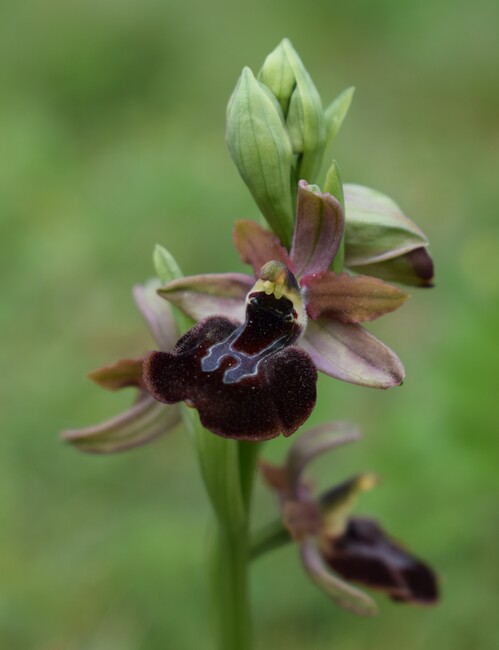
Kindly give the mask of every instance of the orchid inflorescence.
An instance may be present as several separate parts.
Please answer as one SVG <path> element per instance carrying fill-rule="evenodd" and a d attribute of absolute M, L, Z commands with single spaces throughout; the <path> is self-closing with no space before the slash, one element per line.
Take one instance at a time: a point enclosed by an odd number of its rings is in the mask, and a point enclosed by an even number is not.
<path fill-rule="evenodd" d="M 325 111 L 310 76 L 289 41 L 285 40 L 269 55 L 257 77 L 246 67 L 229 102 L 227 114 L 227 142 L 233 159 L 270 229 L 252 220 L 236 221 L 233 241 L 242 261 L 253 269 L 251 275 L 235 272 L 183 277 L 169 252 L 158 246 L 154 262 L 160 279 L 135 287 L 134 297 L 152 332 L 158 348 L 139 358 L 125 359 L 90 373 L 91 379 L 110 391 L 134 386 L 138 398 L 128 411 L 100 425 L 66 432 L 62 436 L 80 450 L 95 453 L 111 453 L 144 444 L 177 426 L 186 412 L 182 404 L 197 410 L 206 434 L 253 443 L 295 433 L 311 415 L 316 402 L 317 371 L 351 384 L 386 389 L 402 384 L 406 371 L 396 354 L 361 325 L 402 307 L 409 294 L 393 284 L 432 287 L 433 267 L 425 235 L 389 197 L 361 185 L 343 184 L 337 162 L 328 162 L 329 149 L 348 110 L 354 89 L 345 90 Z M 378 482 L 372 474 L 359 475 L 315 499 L 302 474 L 305 466 L 316 454 L 358 437 L 344 432 L 346 424 L 329 426 L 302 434 L 290 448 L 284 467 L 260 464 L 265 480 L 279 495 L 286 539 L 298 541 L 308 574 L 341 604 L 358 613 L 374 613 L 374 601 L 338 576 L 382 590 L 399 602 L 433 603 L 437 598 L 436 579 L 431 569 L 408 553 L 372 520 L 348 516 L 354 497 Z"/>

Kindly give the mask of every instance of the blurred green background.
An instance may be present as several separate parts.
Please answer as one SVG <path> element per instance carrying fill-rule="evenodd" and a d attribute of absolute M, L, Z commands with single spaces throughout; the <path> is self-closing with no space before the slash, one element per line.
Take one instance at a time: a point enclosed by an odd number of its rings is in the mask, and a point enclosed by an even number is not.
<path fill-rule="evenodd" d="M 364 469 L 379 472 L 385 482 L 359 502 L 357 511 L 377 515 L 391 532 L 439 568 L 444 600 L 434 609 L 404 608 L 380 598 L 381 615 L 364 621 L 334 607 L 304 576 L 293 547 L 269 555 L 254 565 L 252 586 L 257 650 L 280 647 L 292 650 L 361 649 L 493 648 L 499 588 L 498 443 L 496 431 L 499 306 L 498 157 L 499 147 L 499 5 L 495 0 L 339 1 L 255 0 L 251 3 L 142 0 L 4 0 L 0 5 L 0 127 L 1 295 L 0 580 L 0 647 L 10 650 L 192 650 L 211 650 L 209 597 L 204 570 L 209 510 L 188 438 L 183 430 L 137 451 L 109 457 L 84 456 L 58 441 L 58 430 L 94 423 L 115 413 L 130 402 L 131 394 L 105 394 L 85 378 L 85 372 L 123 356 L 140 354 L 153 345 L 131 298 L 130 286 L 152 275 L 151 253 L 155 242 L 170 248 L 186 273 L 244 270 L 230 244 L 233 219 L 256 217 L 256 210 L 226 151 L 224 140 L 225 105 L 243 65 L 257 69 L 284 35 L 292 39 L 327 103 L 347 85 L 357 86 L 353 106 L 338 138 L 335 153 L 346 178 L 391 194 L 428 234 L 437 266 L 436 289 L 415 291 L 407 307 L 371 327 L 402 357 L 408 373 L 404 386 L 385 393 L 324 379 L 311 424 L 334 418 L 358 420 L 366 433 L 364 441 L 316 464 L 322 486 Z M 273 499 L 259 486 L 256 518 L 262 522 L 274 513 Z M 267 458 L 280 459 L 289 441 L 279 440 L 266 445 Z"/>

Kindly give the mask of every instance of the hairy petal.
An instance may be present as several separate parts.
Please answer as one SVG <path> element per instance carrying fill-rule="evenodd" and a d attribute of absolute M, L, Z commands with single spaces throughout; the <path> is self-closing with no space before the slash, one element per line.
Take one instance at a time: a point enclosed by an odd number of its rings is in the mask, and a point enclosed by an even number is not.
<path fill-rule="evenodd" d="M 421 247 L 394 258 L 361 266 L 351 266 L 352 270 L 369 275 L 375 276 L 387 280 L 407 285 L 421 287 L 433 287 L 434 267 L 432 258 L 426 248 Z"/>
<path fill-rule="evenodd" d="M 107 421 L 95 426 L 73 430 L 68 430 L 62 433 L 61 437 L 81 451 L 97 454 L 108 454 L 131 449 L 149 442 L 172 429 L 180 422 L 180 412 L 178 406 L 167 406 L 158 402 L 146 393 L 142 393 L 140 399 L 129 409 L 123 413 Z"/>
<path fill-rule="evenodd" d="M 291 251 L 291 259 L 294 265 L 296 276 L 302 276 L 321 272 L 328 269 L 340 245 L 344 229 L 344 221 L 343 212 L 340 204 L 331 194 L 321 193 L 313 186 L 308 185 L 306 181 L 301 180 L 298 185 L 298 194 L 296 220 Z"/>
<path fill-rule="evenodd" d="M 300 346 L 309 353 L 318 369 L 331 376 L 341 380 L 360 385 L 379 388 L 389 388 L 401 384 L 405 375 L 405 370 L 397 355 L 373 335 L 359 325 L 341 323 L 340 321 L 323 317 L 315 321 L 309 321 L 305 337 L 301 339 Z"/>
<path fill-rule="evenodd" d="M 282 262 L 293 272 L 293 266 L 286 250 L 281 244 L 276 235 L 260 226 L 258 223 L 247 220 L 240 220 L 235 223 L 233 237 L 235 246 L 243 262 L 251 265 L 257 275 L 264 264 L 272 260 L 276 260 Z"/>
<path fill-rule="evenodd" d="M 309 538 L 301 544 L 301 556 L 303 564 L 311 579 L 333 599 L 338 604 L 345 609 L 350 611 L 358 615 L 368 616 L 375 615 L 378 610 L 374 601 L 366 594 L 345 582 L 333 574 L 325 562 L 317 548 L 315 541 Z"/>
<path fill-rule="evenodd" d="M 169 283 L 158 290 L 160 296 L 175 305 L 191 318 L 198 321 L 210 316 L 221 314 L 239 320 L 244 320 L 245 306 L 245 297 L 254 284 L 254 279 L 244 274 L 234 273 L 224 274 L 205 274 L 180 278 Z"/>
<path fill-rule="evenodd" d="M 148 324 L 154 337 L 161 349 L 168 350 L 172 348 L 178 338 L 178 333 L 173 313 L 170 305 L 160 298 L 157 293 L 160 283 L 158 279 L 153 279 L 142 285 L 135 285 L 133 289 L 133 294 L 137 305 Z"/>
<path fill-rule="evenodd" d="M 373 320 L 400 307 L 409 296 L 401 290 L 374 277 L 364 276 L 353 277 L 345 273 L 339 275 L 326 271 L 326 272 L 303 278 L 301 284 L 307 288 L 307 312 L 312 319 L 316 319 L 323 315 L 338 319 L 345 323 L 356 323 Z"/>
<path fill-rule="evenodd" d="M 125 359 L 117 361 L 116 363 L 104 366 L 89 373 L 88 377 L 100 386 L 108 390 L 114 391 L 123 388 L 132 386 L 143 387 L 142 375 L 143 357 L 133 359 Z"/>

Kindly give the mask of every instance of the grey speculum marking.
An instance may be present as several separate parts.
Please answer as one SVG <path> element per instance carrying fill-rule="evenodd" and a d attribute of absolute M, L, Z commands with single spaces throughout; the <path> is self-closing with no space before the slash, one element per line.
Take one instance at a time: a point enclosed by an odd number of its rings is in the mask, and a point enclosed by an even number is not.
<path fill-rule="evenodd" d="M 223 382 L 227 384 L 237 383 L 247 377 L 257 376 L 261 362 L 291 344 L 298 338 L 301 329 L 296 320 L 296 312 L 291 301 L 284 296 L 278 299 L 272 294 L 268 295 L 263 292 L 256 292 L 249 295 L 249 301 L 247 306 L 245 323 L 232 332 L 228 338 L 211 346 L 205 356 L 201 361 L 201 369 L 205 372 L 212 372 L 219 369 L 224 359 L 229 359 L 229 367 L 224 371 Z"/>

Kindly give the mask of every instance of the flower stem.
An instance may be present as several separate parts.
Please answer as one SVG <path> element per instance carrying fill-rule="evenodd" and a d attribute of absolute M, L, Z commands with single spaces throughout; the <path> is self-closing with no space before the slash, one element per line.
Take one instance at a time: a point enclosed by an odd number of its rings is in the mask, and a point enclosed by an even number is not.
<path fill-rule="evenodd" d="M 248 533 L 246 525 L 236 531 L 218 524 L 212 551 L 212 580 L 214 604 L 216 613 L 217 641 L 216 650 L 251 650 L 251 619 L 248 588 Z"/>
<path fill-rule="evenodd" d="M 195 445 L 202 477 L 214 512 L 216 528 L 211 550 L 211 582 L 217 625 L 216 650 L 251 650 L 251 621 L 249 599 L 248 565 L 249 561 L 248 546 L 249 517 L 253 484 L 260 444 L 224 439 L 204 429 L 195 410 L 182 406 L 183 419 Z M 166 283 L 183 275 L 174 259 L 166 249 L 157 245 L 154 255 L 155 267 L 162 282 Z M 175 315 L 179 331 L 186 331 L 192 324 L 178 311 Z"/>
<path fill-rule="evenodd" d="M 191 422 L 194 426 L 194 438 L 202 475 L 215 515 L 215 532 L 211 548 L 211 583 L 216 626 L 216 650 L 251 650 L 251 623 L 248 568 L 249 562 L 248 543 L 249 518 L 252 490 L 259 444 L 223 439 L 204 429 L 197 418 L 191 418 Z"/>
<path fill-rule="evenodd" d="M 280 519 L 267 525 L 257 532 L 252 536 L 249 551 L 250 562 L 254 560 L 266 553 L 289 543 L 292 541 L 289 531 L 285 528 Z"/>

